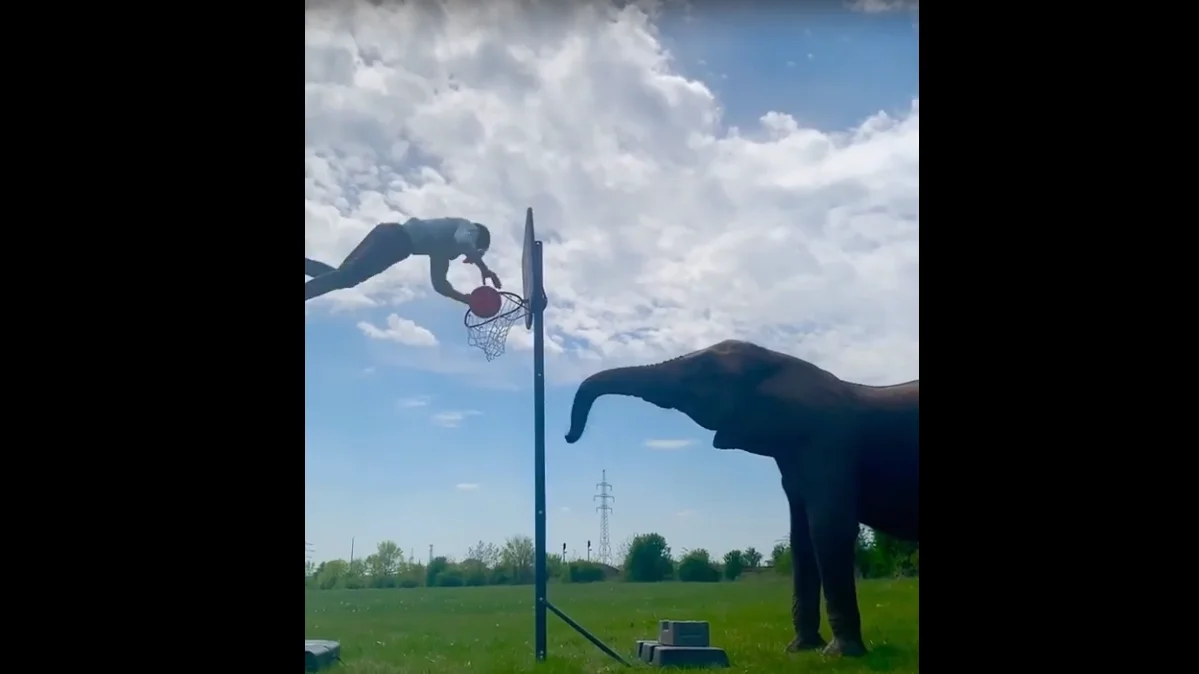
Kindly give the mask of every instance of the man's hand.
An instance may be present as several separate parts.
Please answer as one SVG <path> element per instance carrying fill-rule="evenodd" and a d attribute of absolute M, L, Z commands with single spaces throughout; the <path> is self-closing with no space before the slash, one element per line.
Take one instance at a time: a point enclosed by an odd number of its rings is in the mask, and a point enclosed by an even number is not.
<path fill-rule="evenodd" d="M 481 282 L 484 286 L 489 279 L 490 279 L 496 289 L 502 289 L 502 284 L 498 276 L 492 271 L 488 267 L 483 260 L 481 254 L 464 256 L 466 262 L 476 265 L 480 272 L 481 276 Z"/>

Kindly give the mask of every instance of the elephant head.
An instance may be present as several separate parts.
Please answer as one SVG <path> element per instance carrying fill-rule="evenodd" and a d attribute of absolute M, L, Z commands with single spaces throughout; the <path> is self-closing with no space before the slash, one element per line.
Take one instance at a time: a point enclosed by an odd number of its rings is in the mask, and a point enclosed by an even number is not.
<path fill-rule="evenodd" d="M 713 446 L 720 449 L 738 449 L 770 456 L 782 440 L 801 440 L 806 423 L 817 410 L 842 410 L 851 386 L 829 373 L 807 362 L 745 342 L 725 341 L 708 348 L 653 365 L 619 368 L 599 372 L 586 379 L 577 390 L 571 413 L 571 426 L 565 440 L 572 444 L 581 437 L 592 405 L 599 396 L 610 394 L 634 396 L 663 408 L 679 410 L 705 429 L 715 431 Z"/>

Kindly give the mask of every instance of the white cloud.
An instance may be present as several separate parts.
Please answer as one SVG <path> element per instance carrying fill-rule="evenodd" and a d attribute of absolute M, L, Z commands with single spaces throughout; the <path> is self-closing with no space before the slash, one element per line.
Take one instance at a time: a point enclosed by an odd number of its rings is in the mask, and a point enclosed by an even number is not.
<path fill-rule="evenodd" d="M 644 446 L 648 448 L 662 450 L 674 450 L 681 449 L 693 443 L 692 440 L 684 439 L 651 439 L 644 442 Z"/>
<path fill-rule="evenodd" d="M 677 517 L 686 519 L 695 517 L 698 513 L 694 510 L 687 509 L 689 510 L 684 510 L 677 513 Z"/>
<path fill-rule="evenodd" d="M 403 398 L 397 401 L 397 407 L 404 409 L 411 408 L 422 407 L 427 406 L 430 400 L 430 396 L 424 395 L 420 395 Z"/>
<path fill-rule="evenodd" d="M 432 347 L 438 344 L 436 337 L 428 330 L 408 319 L 402 318 L 395 314 L 389 314 L 386 319 L 386 328 L 380 328 L 366 321 L 361 321 L 356 325 L 364 334 L 373 339 L 392 341 L 408 346 L 419 347 Z"/>
<path fill-rule="evenodd" d="M 533 206 L 545 247 L 546 281 L 551 303 L 546 315 L 548 374 L 556 379 L 577 377 L 611 365 L 656 361 L 736 336 L 807 358 L 845 378 L 867 383 L 892 382 L 919 376 L 919 105 L 895 115 L 880 113 L 841 134 L 806 128 L 787 114 L 763 110 L 757 125 L 740 129 L 723 127 L 720 102 L 705 82 L 684 78 L 665 51 L 649 18 L 634 5 L 615 10 L 598 1 L 541 5 L 450 1 L 443 11 L 432 3 L 354 3 L 349 0 L 306 11 L 306 255 L 320 260 L 341 260 L 375 222 L 418 216 L 459 215 L 488 223 L 493 234 L 490 263 L 511 288 L 519 288 L 520 235 L 525 207 Z M 413 258 L 354 290 L 381 304 L 399 297 L 429 297 L 427 260 Z M 450 281 L 462 289 L 478 283 L 473 267 L 452 264 Z M 526 348 L 529 340 L 521 326 L 511 332 L 514 348 Z M 420 327 L 425 346 L 437 341 Z M 335 305 L 348 290 L 326 296 Z"/>
<path fill-rule="evenodd" d="M 864 13 L 880 13 L 906 10 L 908 11 L 919 12 L 919 0 L 854 0 L 846 4 L 853 11 Z"/>
<path fill-rule="evenodd" d="M 571 508 L 566 506 L 563 506 L 559 508 L 560 512 L 565 513 L 569 513 L 571 512 Z"/>
<path fill-rule="evenodd" d="M 458 483 L 455 488 L 462 491 L 474 491 L 479 489 L 480 485 L 477 483 Z"/>
<path fill-rule="evenodd" d="M 465 410 L 461 411 L 445 411 L 434 414 L 430 420 L 435 424 L 447 428 L 454 428 L 459 426 L 467 417 L 481 414 L 480 412 L 472 410 Z"/>

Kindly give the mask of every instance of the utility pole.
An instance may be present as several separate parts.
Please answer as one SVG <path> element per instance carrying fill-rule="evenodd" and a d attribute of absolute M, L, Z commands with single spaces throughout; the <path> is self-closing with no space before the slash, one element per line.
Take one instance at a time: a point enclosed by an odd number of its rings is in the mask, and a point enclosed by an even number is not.
<path fill-rule="evenodd" d="M 598 552 L 598 561 L 603 564 L 612 565 L 609 534 L 609 514 L 612 510 L 609 501 L 614 502 L 615 497 L 608 493 L 612 485 L 606 481 L 606 470 L 602 470 L 602 481 L 595 486 L 600 489 L 600 493 L 593 496 L 593 500 L 598 499 L 601 504 L 595 508 L 600 512 L 600 536 Z M 588 559 L 590 556 L 590 541 L 588 541 Z"/>

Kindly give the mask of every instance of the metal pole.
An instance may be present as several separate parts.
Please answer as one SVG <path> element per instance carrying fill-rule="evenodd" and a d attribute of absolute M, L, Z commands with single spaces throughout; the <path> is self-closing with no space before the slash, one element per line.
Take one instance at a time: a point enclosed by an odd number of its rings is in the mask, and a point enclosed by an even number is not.
<path fill-rule="evenodd" d="M 535 241 L 532 249 L 533 261 L 532 265 L 533 287 L 530 309 L 533 313 L 534 341 L 533 349 L 534 383 L 535 502 L 535 652 L 537 661 L 545 661 L 547 648 L 547 580 L 545 464 L 545 417 L 544 342 L 543 310 L 542 241 Z"/>
<path fill-rule="evenodd" d="M 570 626 L 608 655 L 626 666 L 630 666 L 622 657 L 549 602 L 547 594 L 546 505 L 545 480 L 545 421 L 544 338 L 543 315 L 545 304 L 543 274 L 542 241 L 534 241 L 532 251 L 532 297 L 529 301 L 533 317 L 534 339 L 533 352 L 534 378 L 535 510 L 535 652 L 537 661 L 545 661 L 547 652 L 547 636 L 546 632 L 547 610 L 554 613 Z"/>

